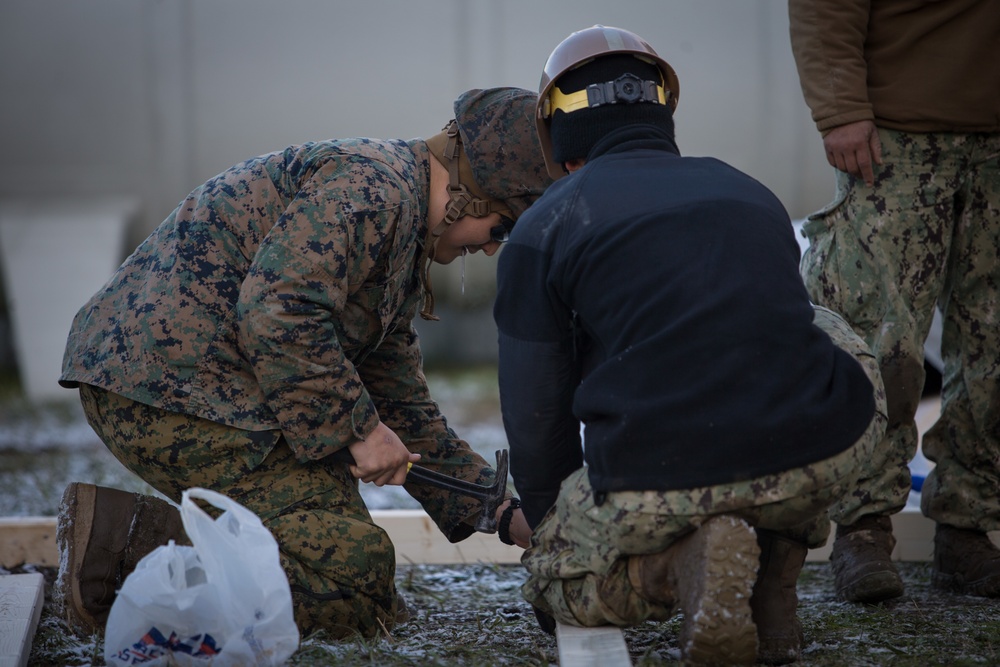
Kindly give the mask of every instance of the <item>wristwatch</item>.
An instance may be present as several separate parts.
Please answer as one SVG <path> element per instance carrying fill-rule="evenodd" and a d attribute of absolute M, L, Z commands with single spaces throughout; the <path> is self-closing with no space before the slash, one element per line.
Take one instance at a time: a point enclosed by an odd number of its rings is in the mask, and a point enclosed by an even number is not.
<path fill-rule="evenodd" d="M 514 510 L 522 506 L 520 501 L 517 497 L 512 497 L 510 503 L 501 515 L 498 526 L 498 536 L 501 541 L 508 545 L 514 545 L 515 543 L 510 536 L 510 524 L 513 516 Z"/>

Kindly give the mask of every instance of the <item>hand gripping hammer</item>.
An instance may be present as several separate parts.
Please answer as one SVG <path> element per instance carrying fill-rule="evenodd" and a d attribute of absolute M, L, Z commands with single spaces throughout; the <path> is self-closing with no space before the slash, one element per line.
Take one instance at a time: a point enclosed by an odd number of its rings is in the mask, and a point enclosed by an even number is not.
<path fill-rule="evenodd" d="M 495 533 L 497 529 L 496 510 L 504 502 L 506 491 L 509 466 L 507 450 L 496 450 L 495 481 L 489 487 L 459 479 L 410 463 L 408 465 L 408 477 L 417 482 L 430 485 L 462 495 L 474 498 L 481 501 L 481 511 L 475 527 L 476 531 L 489 534 Z M 347 448 L 339 450 L 332 456 L 339 460 L 355 463 Z"/>

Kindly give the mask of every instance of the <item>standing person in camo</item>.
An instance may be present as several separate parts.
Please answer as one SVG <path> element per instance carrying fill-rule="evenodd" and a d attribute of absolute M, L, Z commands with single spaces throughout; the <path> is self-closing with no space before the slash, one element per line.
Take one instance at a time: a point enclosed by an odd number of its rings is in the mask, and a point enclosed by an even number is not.
<path fill-rule="evenodd" d="M 682 157 L 675 142 L 673 116 L 679 93 L 676 72 L 639 35 L 616 28 L 597 26 L 571 34 L 550 55 L 542 75 L 536 120 L 549 174 L 557 180 L 522 218 L 499 260 L 495 315 L 500 337 L 500 393 L 513 477 L 534 536 L 522 560 L 530 575 L 522 590 L 547 630 L 557 621 L 579 626 L 632 625 L 684 613 L 679 649 L 686 664 L 786 663 L 797 659 L 803 641 L 797 615 L 796 582 L 809 548 L 824 545 L 831 526 L 825 510 L 855 481 L 884 430 L 884 400 L 877 366 L 868 348 L 835 313 L 811 305 L 798 273 L 799 251 L 787 213 L 772 193 L 754 179 L 713 158 Z"/>
<path fill-rule="evenodd" d="M 403 485 L 410 462 L 474 483 L 490 484 L 495 471 L 449 428 L 426 386 L 414 316 L 434 317 L 429 273 L 431 262 L 446 264 L 468 252 L 494 255 L 517 219 L 549 183 L 534 129 L 535 93 L 512 88 L 467 91 L 454 102 L 455 117 L 442 132 L 426 140 L 347 139 L 309 143 L 251 159 L 220 174 L 193 191 L 139 247 L 76 316 L 66 347 L 61 384 L 79 389 L 88 421 L 111 451 L 129 469 L 175 503 L 190 486 L 220 491 L 257 514 L 276 538 L 291 587 L 296 621 L 303 635 L 322 628 L 332 637 L 371 636 L 407 617 L 394 587 L 395 554 L 387 534 L 374 523 L 358 491 L 358 481 Z M 159 499 L 84 484 L 71 484 L 64 496 L 57 537 L 62 558 L 58 587 L 70 624 L 84 632 L 101 631 L 121 581 L 155 545 L 186 540 L 177 509 Z M 472 534 L 480 506 L 473 500 L 428 486 L 405 484 L 451 542 Z M 511 540 L 526 547 L 529 534 L 521 512 L 506 501 L 498 509 Z M 355 463 L 340 462 L 347 451 Z"/>
<path fill-rule="evenodd" d="M 1000 249 L 1000 19 L 1000 4 L 986 0 L 915 1 L 789 0 L 791 41 L 802 89 L 836 175 L 836 200 L 807 220 L 803 230 L 811 242 L 800 269 L 813 300 L 841 313 L 874 350 L 884 379 L 888 408 L 888 432 L 878 448 L 887 465 L 861 481 L 830 513 L 838 527 L 831 559 L 837 595 L 851 602 L 876 602 L 903 595 L 903 583 L 890 557 L 895 544 L 890 516 L 904 508 L 911 486 L 909 467 L 919 441 L 914 418 L 925 380 L 923 347 L 937 306 L 943 314 L 942 356 L 944 364 L 940 419 L 923 438 L 923 452 L 936 465 L 922 487 L 921 512 L 936 523 L 933 570 L 934 586 L 972 595 L 1000 597 L 1000 553 L 987 538 L 987 531 L 1000 529 Z"/>

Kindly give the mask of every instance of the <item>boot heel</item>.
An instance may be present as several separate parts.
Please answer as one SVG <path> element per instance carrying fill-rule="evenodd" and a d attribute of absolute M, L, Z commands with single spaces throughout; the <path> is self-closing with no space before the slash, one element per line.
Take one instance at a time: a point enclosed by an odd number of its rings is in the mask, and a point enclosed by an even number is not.
<path fill-rule="evenodd" d="M 766 664 L 777 665 L 798 661 L 804 639 L 801 624 L 797 617 L 797 581 L 802 569 L 808 550 L 805 545 L 776 535 L 768 531 L 757 530 L 757 538 L 761 549 L 759 570 L 751 601 L 751 606 L 759 640 L 758 660 Z"/>
<path fill-rule="evenodd" d="M 691 535 L 679 542 L 673 587 L 677 591 L 684 617 L 680 638 L 681 652 L 687 665 L 749 665 L 755 662 L 758 648 L 757 629 L 753 621 L 750 602 L 759 564 L 760 551 L 754 531 L 746 522 L 732 516 L 718 516 L 710 519 Z"/>

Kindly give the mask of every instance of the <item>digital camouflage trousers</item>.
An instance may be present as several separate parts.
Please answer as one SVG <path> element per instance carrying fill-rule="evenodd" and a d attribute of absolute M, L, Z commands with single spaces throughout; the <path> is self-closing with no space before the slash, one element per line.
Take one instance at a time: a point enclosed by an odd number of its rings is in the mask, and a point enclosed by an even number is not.
<path fill-rule="evenodd" d="M 810 217 L 803 228 L 810 242 L 800 268 L 812 300 L 840 313 L 868 343 L 878 360 L 885 384 L 888 408 L 888 433 L 880 445 L 887 467 L 859 481 L 858 493 L 846 498 L 832 516 L 838 523 L 851 524 L 865 514 L 890 514 L 904 507 L 911 484 L 909 465 L 919 442 L 914 417 L 924 386 L 924 344 L 937 306 L 942 314 L 943 389 L 941 417 L 923 439 L 923 454 L 937 464 L 922 488 L 922 513 L 938 522 L 982 531 L 1000 529 L 1000 348 L 1000 134 L 909 133 L 879 130 L 884 157 L 873 186 L 837 171 L 837 196 L 830 205 Z"/>
<path fill-rule="evenodd" d="M 660 552 L 713 516 L 730 513 L 754 525 L 814 548 L 824 545 L 831 529 L 827 509 L 844 494 L 850 493 L 859 476 L 870 473 L 884 463 L 871 455 L 885 431 L 885 398 L 877 365 L 866 345 L 839 316 L 823 308 L 815 308 L 815 321 L 840 347 L 855 355 L 873 384 L 877 411 L 864 435 L 852 446 L 836 456 L 807 466 L 738 483 L 671 491 L 611 492 L 601 505 L 596 505 L 585 466 L 563 480 L 558 499 L 536 529 L 522 561 L 530 576 L 521 591 L 527 601 L 565 623 L 587 627 L 609 624 L 627 627 L 648 620 L 667 620 L 676 610 L 640 597 L 630 583 L 627 571 L 628 556 Z"/>
<path fill-rule="evenodd" d="M 125 467 L 176 503 L 185 489 L 201 486 L 222 493 L 256 513 L 278 542 L 281 563 L 290 583 L 296 623 L 304 637 L 321 628 L 331 637 L 373 636 L 395 624 L 398 602 L 395 586 L 395 550 L 386 532 L 374 522 L 345 463 L 299 462 L 278 431 L 253 432 L 229 427 L 196 417 L 161 410 L 88 385 L 81 385 L 80 393 L 87 419 L 104 443 Z M 436 520 L 445 512 L 462 512 L 445 523 L 475 519 L 475 508 L 451 500 L 446 492 L 423 487 L 418 492 Z M 453 469 L 465 472 L 460 464 Z"/>

